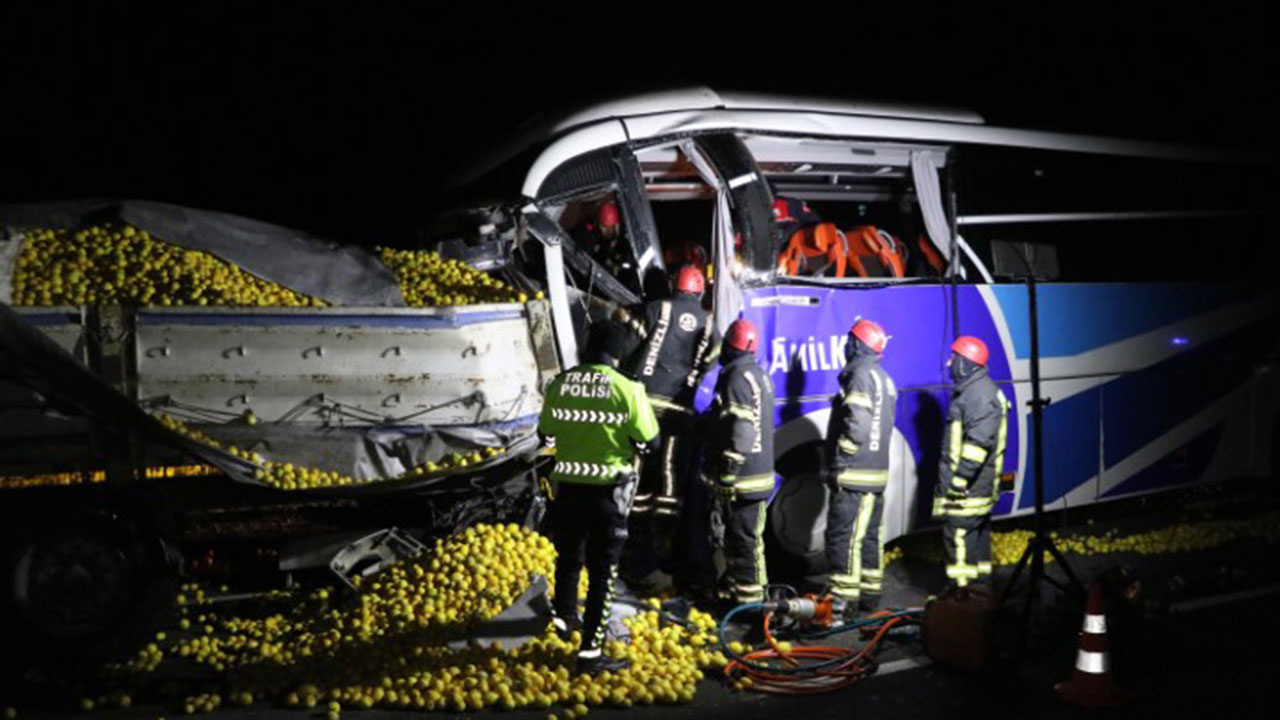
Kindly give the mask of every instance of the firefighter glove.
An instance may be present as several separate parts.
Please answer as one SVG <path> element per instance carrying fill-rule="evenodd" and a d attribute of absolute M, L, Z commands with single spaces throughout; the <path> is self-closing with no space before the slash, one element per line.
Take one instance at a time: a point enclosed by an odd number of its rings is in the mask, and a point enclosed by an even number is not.
<path fill-rule="evenodd" d="M 717 496 L 726 506 L 734 502 L 737 498 L 736 486 L 731 483 L 726 483 L 721 481 L 715 483 L 714 489 Z"/>

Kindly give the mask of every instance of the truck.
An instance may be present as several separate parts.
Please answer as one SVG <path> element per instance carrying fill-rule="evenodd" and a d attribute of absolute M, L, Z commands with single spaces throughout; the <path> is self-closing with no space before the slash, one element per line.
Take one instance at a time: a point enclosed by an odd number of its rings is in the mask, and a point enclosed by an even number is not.
<path fill-rule="evenodd" d="M 16 443 L 31 459 L 39 442 L 105 450 L 138 442 L 121 440 L 107 396 L 182 413 L 211 437 L 250 437 L 245 410 L 314 449 L 334 432 L 360 437 L 359 443 L 333 443 L 331 459 L 378 481 L 337 489 L 286 492 L 258 486 L 243 458 L 183 447 L 202 456 L 220 475 L 125 485 L 260 494 L 270 512 L 244 511 L 269 524 L 298 516 L 324 516 L 327 531 L 349 533 L 325 547 L 308 537 L 306 553 L 321 559 L 349 535 L 396 522 L 422 528 L 425 512 L 405 499 L 415 494 L 444 493 L 430 514 L 443 529 L 459 519 L 449 509 L 505 478 L 535 495 L 539 463 L 529 429 L 505 434 L 503 423 L 534 417 L 541 387 L 559 369 L 575 364 L 587 324 L 661 296 L 675 265 L 703 256 L 711 289 L 707 304 L 721 330 L 740 315 L 762 328 L 760 359 L 775 383 L 777 489 L 769 505 L 769 556 L 806 570 L 820 570 L 825 525 L 822 448 L 845 333 L 858 315 L 880 321 L 893 336 L 883 362 L 900 387 L 883 536 L 887 539 L 928 527 L 949 388 L 945 351 L 955 335 L 977 335 L 992 349 L 991 373 L 1011 403 L 997 517 L 1018 517 L 1032 511 L 1029 279 L 1039 283 L 1046 506 L 1057 510 L 1236 477 L 1264 477 L 1277 473 L 1280 443 L 1280 301 L 1260 243 L 1231 243 L 1230 262 L 1168 260 L 1194 256 L 1219 237 L 1249 238 L 1260 218 L 1274 210 L 1276 160 L 1256 154 L 992 126 L 970 110 L 732 93 L 697 86 L 607 102 L 540 119 L 454 180 L 462 196 L 497 198 L 463 205 L 425 226 L 424 245 L 509 279 L 546 299 L 513 306 L 429 310 L 360 307 L 358 303 L 308 310 L 19 308 L 44 337 L 78 353 L 103 393 L 103 408 L 77 441 L 61 441 L 35 427 Z M 483 465 L 417 481 L 397 474 L 425 456 L 383 438 L 423 437 L 393 427 L 423 408 L 434 439 L 507 450 Z M 605 254 L 589 232 L 596 210 L 610 202 L 620 211 L 622 244 Z M 43 516 L 26 508 L 80 507 L 53 498 L 69 488 L 40 489 L 48 497 L 17 503 L 23 519 Z M 213 514 L 204 496 L 191 501 L 195 516 L 232 528 L 240 516 Z M 137 472 L 104 472 L 108 482 L 75 488 L 93 493 Z M 698 388 L 698 409 L 709 405 L 714 370 Z M 5 577 L 32 576 L 29 560 Z M 150 427 L 167 441 L 183 444 L 164 427 Z M 332 518 L 348 509 L 364 524 Z M 141 536 L 173 537 L 150 527 Z"/>

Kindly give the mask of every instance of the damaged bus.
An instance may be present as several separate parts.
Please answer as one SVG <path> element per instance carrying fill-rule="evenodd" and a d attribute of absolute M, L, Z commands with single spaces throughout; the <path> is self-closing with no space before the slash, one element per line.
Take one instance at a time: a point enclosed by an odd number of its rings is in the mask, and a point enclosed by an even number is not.
<path fill-rule="evenodd" d="M 698 88 L 616 101 L 543 123 L 491 162 L 489 175 L 516 184 L 522 205 L 512 210 L 521 252 L 546 278 L 561 358 L 573 358 L 585 317 L 643 300 L 649 277 L 684 259 L 707 257 L 717 328 L 743 315 L 763 331 L 760 359 L 775 383 L 778 488 L 771 503 L 770 537 L 797 558 L 821 558 L 825 494 L 820 480 L 821 447 L 846 333 L 857 316 L 875 319 L 892 335 L 882 363 L 898 384 L 899 396 L 883 537 L 891 538 L 924 526 L 929 517 L 949 388 L 944 362 L 954 336 L 976 334 L 991 348 L 990 372 L 1012 404 L 997 518 L 1031 512 L 1028 276 L 1038 277 L 1042 395 L 1052 401 L 1044 410 L 1044 499 L 1050 511 L 1223 479 L 1275 475 L 1280 457 L 1280 302 L 1264 243 L 1254 239 L 1275 206 L 1276 164 L 1272 158 L 1160 144 L 991 127 L 972 112 L 726 93 Z M 604 201 L 621 210 L 628 262 L 601 262 L 573 234 Z M 700 407 L 708 405 L 713 376 L 700 387 Z"/>

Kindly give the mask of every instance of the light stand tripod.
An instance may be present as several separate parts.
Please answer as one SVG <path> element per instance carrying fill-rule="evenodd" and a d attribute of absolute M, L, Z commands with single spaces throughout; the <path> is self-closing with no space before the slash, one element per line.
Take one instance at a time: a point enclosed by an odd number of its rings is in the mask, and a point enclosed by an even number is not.
<path fill-rule="evenodd" d="M 1016 565 L 1001 598 L 1001 604 L 1013 593 L 1023 572 L 1027 571 L 1026 595 L 1022 622 L 1021 646 L 1025 646 L 1032 605 L 1039 596 L 1040 582 L 1047 582 L 1063 592 L 1069 589 L 1082 594 L 1084 588 L 1047 532 L 1044 513 L 1043 470 L 1043 442 L 1042 409 L 1051 401 L 1041 397 L 1036 282 L 1035 274 L 1031 273 L 1025 277 L 1028 292 L 1030 344 L 1030 367 L 1032 399 L 1029 403 L 1032 409 L 1034 459 L 1032 480 L 1034 491 L 1034 532 Z M 1046 551 L 1057 561 L 1068 579 L 1066 584 L 1046 575 L 1044 555 Z"/>

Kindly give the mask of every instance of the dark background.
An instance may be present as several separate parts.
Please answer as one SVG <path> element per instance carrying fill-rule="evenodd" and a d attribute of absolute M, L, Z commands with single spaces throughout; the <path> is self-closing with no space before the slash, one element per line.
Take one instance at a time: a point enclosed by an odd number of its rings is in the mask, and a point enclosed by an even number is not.
<path fill-rule="evenodd" d="M 359 242 L 404 240 L 441 205 L 435 186 L 452 170 L 538 112 L 562 108 L 595 96 L 701 83 L 717 88 L 952 105 L 974 109 L 996 124 L 1237 147 L 1276 153 L 1278 124 L 1274 12 L 1233 11 L 1215 2 L 1211 14 L 1136 13 L 1072 5 L 1021 15 L 993 12 L 976 15 L 918 9 L 890 18 L 847 7 L 837 13 L 806 5 L 689 13 L 690 4 L 627 5 L 644 12 L 628 15 L 602 3 L 576 10 L 489 5 L 298 4 L 129 6 L 4 4 L 2 79 L 6 100 L 0 203 L 84 197 L 135 197 L 224 210 Z"/>

